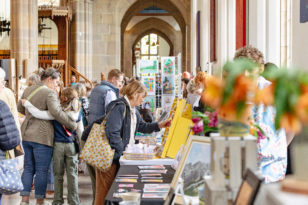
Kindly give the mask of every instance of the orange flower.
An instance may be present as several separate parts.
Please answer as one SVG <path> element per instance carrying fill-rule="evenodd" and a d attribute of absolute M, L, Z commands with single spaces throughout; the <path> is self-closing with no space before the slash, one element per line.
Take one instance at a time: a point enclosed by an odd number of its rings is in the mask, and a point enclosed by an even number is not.
<path fill-rule="evenodd" d="M 306 93 L 302 95 L 298 98 L 298 100 L 295 111 L 296 111 L 296 113 L 300 120 L 304 122 L 302 123 L 308 124 L 308 93 Z"/>
<path fill-rule="evenodd" d="M 308 85 L 301 84 L 300 87 L 300 88 L 303 94 L 304 93 L 308 93 Z"/>
<path fill-rule="evenodd" d="M 201 96 L 201 101 L 207 105 L 212 106 L 210 107 L 216 108 L 220 105 L 222 97 L 223 89 L 223 84 L 222 80 L 212 76 L 209 76 L 206 81 L 206 88 L 203 92 Z"/>
<path fill-rule="evenodd" d="M 287 132 L 295 133 L 295 134 L 299 132 L 301 129 L 301 125 L 300 121 L 296 115 L 290 113 L 286 113 L 282 115 L 280 122 L 280 128 L 284 128 Z"/>
<path fill-rule="evenodd" d="M 238 116 L 238 115 L 235 102 L 227 101 L 226 103 L 219 108 L 218 113 L 219 117 L 226 120 L 231 121 L 236 121 L 241 122 L 245 124 L 249 124 L 249 122 L 251 119 L 251 105 L 245 104 L 245 106 L 240 116 Z"/>
<path fill-rule="evenodd" d="M 250 78 L 244 75 L 239 75 L 236 79 L 236 80 L 233 92 L 231 96 L 230 95 L 230 100 L 235 102 L 242 101 L 247 101 L 248 96 L 249 98 L 249 93 L 253 92 L 255 89 L 256 88 L 253 80 Z"/>
<path fill-rule="evenodd" d="M 272 83 L 271 85 L 262 89 L 263 90 L 257 89 L 255 96 L 255 102 L 256 104 L 260 104 L 263 103 L 263 104 L 268 106 L 269 105 L 273 105 L 274 103 L 274 86 Z"/>

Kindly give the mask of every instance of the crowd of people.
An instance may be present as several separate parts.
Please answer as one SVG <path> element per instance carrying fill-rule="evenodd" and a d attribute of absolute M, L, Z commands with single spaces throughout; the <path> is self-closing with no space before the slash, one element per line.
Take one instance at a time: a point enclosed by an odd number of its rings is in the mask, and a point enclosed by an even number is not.
<path fill-rule="evenodd" d="M 102 204 L 119 167 L 119 159 L 128 143 L 134 144 L 136 131 L 149 133 L 170 125 L 170 119 L 159 123 L 154 122 L 148 123 L 144 121 L 136 108 L 142 104 L 146 95 L 146 89 L 140 81 L 133 79 L 128 81 L 120 70 L 114 69 L 109 72 L 107 79 L 98 84 L 89 92 L 84 84 L 76 82 L 74 75 L 70 86 L 64 89 L 60 74 L 55 68 L 49 68 L 40 72 L 31 74 L 27 80 L 27 86 L 16 106 L 14 93 L 3 85 L 5 76 L 4 70 L 0 68 L 0 80 L 1 84 L 0 93 L 0 104 L 7 104 L 1 107 L 0 130 L 0 161 L 6 152 L 21 144 L 24 151 L 24 163 L 21 178 L 24 188 L 20 193 L 22 197 L 21 205 L 28 205 L 30 200 L 30 193 L 34 186 L 36 204 L 49 204 L 45 201 L 47 186 L 54 183 L 53 205 L 64 204 L 63 189 L 64 174 L 66 173 L 68 184 L 68 193 L 67 198 L 68 204 L 80 204 L 78 193 L 78 156 L 86 141 L 90 130 L 94 122 L 101 122 L 109 112 L 106 122 L 106 134 L 112 147 L 115 151 L 112 167 L 108 172 L 102 172 L 87 164 L 93 191 L 93 204 Z M 23 115 L 24 119 L 20 126 L 18 113 Z"/>
<path fill-rule="evenodd" d="M 108 74 L 107 78 L 90 90 L 82 83 L 77 83 L 74 75 L 70 86 L 64 88 L 59 71 L 52 67 L 30 76 L 27 81 L 27 86 L 16 106 L 14 93 L 4 86 L 5 72 L 0 67 L 0 161 L 5 159 L 6 151 L 10 150 L 21 144 L 24 151 L 24 161 L 20 160 L 23 170 L 21 178 L 24 188 L 20 193 L 22 197 L 21 205 L 28 205 L 31 191 L 34 185 L 36 204 L 48 204 L 45 200 L 48 184 L 54 183 L 54 197 L 52 205 L 64 204 L 63 191 L 63 184 L 65 172 L 68 180 L 68 191 L 67 200 L 70 205 L 80 204 L 78 193 L 78 155 L 86 142 L 93 123 L 101 123 L 106 119 L 106 135 L 109 140 L 111 148 L 115 150 L 113 163 L 109 171 L 103 172 L 87 164 L 88 172 L 91 180 L 93 193 L 93 204 L 103 204 L 105 198 L 119 168 L 119 160 L 127 145 L 136 143 L 135 138 L 136 132 L 149 133 L 158 131 L 162 128 L 170 126 L 171 120 L 166 120 L 160 123 L 152 122 L 153 118 L 149 117 L 148 112 L 141 110 L 141 116 L 137 107 L 142 104 L 147 94 L 145 86 L 139 80 L 133 79 L 129 80 L 119 69 L 112 69 Z M 259 166 L 266 182 L 274 182 L 284 178 L 287 165 L 287 147 L 293 137 L 292 133 L 287 135 L 283 130 L 276 130 L 274 126 L 274 115 L 275 111 L 273 107 L 266 107 L 262 106 L 253 106 L 252 113 L 253 118 L 266 133 L 270 139 L 258 142 L 258 152 Z M 204 105 L 200 99 L 202 93 L 206 87 L 207 73 L 200 71 L 194 78 L 189 72 L 183 72 L 182 77 L 183 98 L 186 98 L 188 103 L 192 104 L 195 110 L 202 111 Z M 246 46 L 236 52 L 235 58 L 248 58 L 258 65 L 255 73 L 258 75 L 264 70 L 264 61 L 262 53 L 257 49 L 250 46 Z M 267 86 L 271 83 L 259 75 L 258 82 L 259 89 Z M 19 113 L 26 116 L 21 124 Z M 269 69 L 276 69 L 273 65 L 268 64 Z"/>

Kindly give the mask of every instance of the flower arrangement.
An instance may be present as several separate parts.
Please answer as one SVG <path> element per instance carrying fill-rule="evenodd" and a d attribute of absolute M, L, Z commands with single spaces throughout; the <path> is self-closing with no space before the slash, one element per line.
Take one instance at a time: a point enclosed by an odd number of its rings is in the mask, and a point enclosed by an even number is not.
<path fill-rule="evenodd" d="M 276 108 L 275 125 L 275 129 L 283 128 L 289 132 L 296 133 L 300 132 L 301 128 L 301 123 L 308 124 L 308 74 L 302 71 L 293 69 L 287 69 L 283 68 L 278 70 L 272 70 L 262 73 L 264 77 L 272 82 L 271 85 L 261 90 L 257 90 L 255 97 L 255 103 L 258 104 L 262 103 L 265 105 L 272 105 Z"/>
<path fill-rule="evenodd" d="M 211 76 L 207 78 L 206 85 L 206 89 L 203 93 L 201 98 L 202 102 L 211 107 L 218 110 L 218 114 L 220 118 L 229 121 L 235 121 L 240 122 L 245 124 L 249 124 L 248 117 L 249 119 L 251 105 L 246 102 L 251 102 L 251 97 L 256 89 L 256 85 L 254 82 L 254 76 L 250 74 L 257 68 L 257 65 L 251 61 L 247 59 L 241 58 L 225 64 L 223 68 L 224 72 L 224 80 Z"/>
<path fill-rule="evenodd" d="M 206 110 L 204 113 L 196 111 L 192 113 L 192 120 L 194 124 L 193 128 L 192 129 L 195 135 L 196 134 L 203 134 L 207 135 L 207 133 L 214 132 L 218 132 L 218 120 L 217 111 L 216 111 L 209 107 L 206 107 L 205 110 Z"/>

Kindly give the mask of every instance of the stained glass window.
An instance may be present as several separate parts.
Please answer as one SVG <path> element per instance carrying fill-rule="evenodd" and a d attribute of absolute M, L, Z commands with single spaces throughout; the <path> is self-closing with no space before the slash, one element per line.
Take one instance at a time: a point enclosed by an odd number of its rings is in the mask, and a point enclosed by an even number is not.
<path fill-rule="evenodd" d="M 59 6 L 60 4 L 60 0 L 38 0 L 38 6 Z"/>
<path fill-rule="evenodd" d="M 136 45 L 136 47 L 140 45 L 142 47 L 138 49 L 137 50 L 141 49 L 140 50 L 140 55 L 139 52 L 137 56 L 135 53 L 135 57 L 138 58 L 145 59 L 156 60 L 158 59 L 159 51 L 158 47 L 159 45 L 158 35 L 156 34 L 151 34 L 144 36 Z M 136 53 L 136 48 L 135 47 L 135 51 Z"/>

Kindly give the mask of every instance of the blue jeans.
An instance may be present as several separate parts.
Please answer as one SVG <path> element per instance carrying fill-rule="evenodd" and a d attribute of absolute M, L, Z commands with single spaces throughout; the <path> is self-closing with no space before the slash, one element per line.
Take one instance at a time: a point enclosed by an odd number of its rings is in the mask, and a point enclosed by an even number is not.
<path fill-rule="evenodd" d="M 53 147 L 48 146 L 41 144 L 33 142 L 23 141 L 23 145 L 25 154 L 24 159 L 24 170 L 22 176 L 22 182 L 25 189 L 21 192 L 21 196 L 29 196 L 31 191 L 32 184 L 34 175 L 35 175 L 34 183 L 35 191 L 35 198 L 40 199 L 45 198 L 46 188 L 47 188 L 48 170 L 51 162 L 53 151 Z"/>
<path fill-rule="evenodd" d="M 54 191 L 54 178 L 53 169 L 52 162 L 51 162 L 49 167 L 48 174 L 47 187 L 47 191 Z"/>

